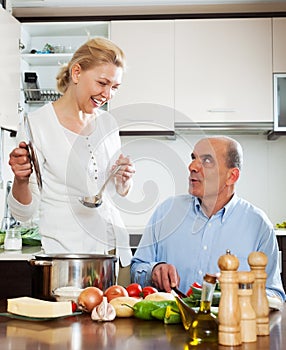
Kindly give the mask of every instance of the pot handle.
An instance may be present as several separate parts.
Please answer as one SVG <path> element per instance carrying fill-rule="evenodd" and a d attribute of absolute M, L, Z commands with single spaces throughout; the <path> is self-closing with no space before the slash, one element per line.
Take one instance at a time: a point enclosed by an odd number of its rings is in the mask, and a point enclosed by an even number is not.
<path fill-rule="evenodd" d="M 52 261 L 49 261 L 41 260 L 32 259 L 29 261 L 30 265 L 35 266 L 52 266 L 53 262 L 52 264 Z"/>

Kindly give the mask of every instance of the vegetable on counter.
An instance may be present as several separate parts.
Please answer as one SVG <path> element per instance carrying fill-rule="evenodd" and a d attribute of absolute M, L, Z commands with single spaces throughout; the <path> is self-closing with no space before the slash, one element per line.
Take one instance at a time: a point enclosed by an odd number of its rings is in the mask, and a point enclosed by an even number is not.
<path fill-rule="evenodd" d="M 281 222 L 283 223 L 276 223 L 275 228 L 278 229 L 285 229 L 286 227 L 286 221 Z"/>
<path fill-rule="evenodd" d="M 146 286 L 142 288 L 140 284 L 136 283 L 132 283 L 126 287 L 126 289 L 128 293 L 128 295 L 132 297 L 145 298 L 149 295 L 159 292 L 158 291 L 155 287 L 150 286 Z"/>
<path fill-rule="evenodd" d="M 167 305 L 174 302 L 169 300 L 159 301 L 154 301 L 142 300 L 138 302 L 132 307 L 134 314 L 135 317 L 144 320 L 155 320 L 155 317 L 152 316 L 152 311 L 153 311 L 159 308 L 163 308 L 165 309 Z"/>
<path fill-rule="evenodd" d="M 99 305 L 103 300 L 103 294 L 102 290 L 96 287 L 86 287 L 80 294 L 78 297 L 78 305 L 79 309 L 86 312 L 91 313 L 95 307 Z"/>
<path fill-rule="evenodd" d="M 138 301 L 142 300 L 136 297 L 132 297 L 128 296 L 129 297 L 123 296 L 112 299 L 110 302 L 110 303 L 115 309 L 117 318 L 118 317 L 130 317 L 134 316 L 133 307 Z"/>
<path fill-rule="evenodd" d="M 116 312 L 114 307 L 107 301 L 107 297 L 104 296 L 102 302 L 93 309 L 91 315 L 91 319 L 95 321 L 110 321 L 114 320 L 116 316 Z"/>
<path fill-rule="evenodd" d="M 166 310 L 164 318 L 164 324 L 178 324 L 182 322 L 181 315 L 180 311 L 175 311 L 173 307 L 170 305 L 169 304 L 166 308 Z"/>
<path fill-rule="evenodd" d="M 142 289 L 143 296 L 142 294 L 143 298 L 146 298 L 148 295 L 153 294 L 158 292 L 158 291 L 155 287 L 149 286 L 147 286 Z"/>
<path fill-rule="evenodd" d="M 113 285 L 111 286 L 105 290 L 104 295 L 105 297 L 106 295 L 108 301 L 109 303 L 112 299 L 122 296 L 128 297 L 128 293 L 124 286 L 118 285 Z"/>
<path fill-rule="evenodd" d="M 174 297 L 171 293 L 163 292 L 157 292 L 150 294 L 145 297 L 145 300 L 153 301 L 157 301 L 172 300 L 172 301 L 176 299 Z"/>
<path fill-rule="evenodd" d="M 139 298 L 143 296 L 142 292 L 142 288 L 140 284 L 136 283 L 132 283 L 126 287 L 126 289 L 128 293 L 129 297 L 135 297 Z"/>

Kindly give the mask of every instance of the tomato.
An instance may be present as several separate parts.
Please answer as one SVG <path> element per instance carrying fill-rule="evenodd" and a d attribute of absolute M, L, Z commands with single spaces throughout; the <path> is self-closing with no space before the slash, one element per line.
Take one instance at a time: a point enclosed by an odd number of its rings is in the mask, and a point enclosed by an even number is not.
<path fill-rule="evenodd" d="M 159 291 L 155 288 L 151 286 L 147 286 L 143 288 L 142 291 L 143 297 L 144 299 L 147 295 L 152 294 L 157 292 Z"/>
<path fill-rule="evenodd" d="M 104 291 L 104 296 L 106 296 L 108 302 L 113 299 L 122 296 L 128 296 L 128 292 L 127 291 L 123 286 L 117 285 L 113 285 L 106 289 L 105 293 Z"/>
<path fill-rule="evenodd" d="M 200 283 L 194 282 L 191 286 L 189 290 L 187 291 L 186 295 L 189 296 L 195 293 L 197 294 L 198 292 L 200 293 L 202 289 L 202 285 L 198 284 Z"/>
<path fill-rule="evenodd" d="M 198 284 L 200 283 L 194 282 L 192 285 L 192 287 L 200 289 L 202 288 L 202 285 Z"/>
<path fill-rule="evenodd" d="M 140 284 L 136 283 L 133 283 L 126 287 L 126 291 L 127 290 L 129 296 L 132 297 L 141 297 L 142 295 L 142 288 Z"/>
<path fill-rule="evenodd" d="M 71 301 L 72 305 L 72 311 L 73 313 L 77 311 L 77 304 L 73 301 Z"/>

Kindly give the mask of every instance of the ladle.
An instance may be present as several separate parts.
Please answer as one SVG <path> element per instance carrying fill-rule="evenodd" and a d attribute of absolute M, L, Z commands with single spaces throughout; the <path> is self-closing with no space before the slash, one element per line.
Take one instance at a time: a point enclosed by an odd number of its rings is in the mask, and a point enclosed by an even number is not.
<path fill-rule="evenodd" d="M 106 186 L 113 176 L 120 170 L 121 166 L 119 165 L 112 171 L 99 191 L 95 196 L 91 197 L 84 197 L 81 199 L 78 200 L 85 206 L 91 208 L 95 208 L 99 207 L 102 203 L 102 194 L 105 189 Z"/>

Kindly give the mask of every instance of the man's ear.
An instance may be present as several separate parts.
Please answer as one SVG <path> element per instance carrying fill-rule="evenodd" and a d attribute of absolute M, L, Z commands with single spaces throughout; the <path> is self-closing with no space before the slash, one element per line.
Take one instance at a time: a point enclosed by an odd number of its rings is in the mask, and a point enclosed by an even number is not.
<path fill-rule="evenodd" d="M 240 174 L 240 170 L 237 168 L 230 168 L 228 172 L 227 185 L 232 185 L 236 183 L 239 178 Z"/>

